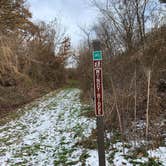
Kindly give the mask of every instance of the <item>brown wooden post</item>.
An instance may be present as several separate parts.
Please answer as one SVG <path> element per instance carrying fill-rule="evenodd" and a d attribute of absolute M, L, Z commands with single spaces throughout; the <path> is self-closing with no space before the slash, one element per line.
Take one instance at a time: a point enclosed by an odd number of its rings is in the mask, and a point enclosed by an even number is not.
<path fill-rule="evenodd" d="M 93 63 L 94 81 L 94 92 L 95 108 L 95 112 L 97 120 L 97 138 L 98 150 L 99 162 L 99 166 L 105 166 L 105 155 L 104 138 L 104 124 L 103 119 L 104 115 L 103 104 L 103 86 L 102 69 L 102 54 L 100 45 L 100 41 L 98 40 L 94 40 L 93 43 L 93 50 L 94 48 L 93 57 Z"/>

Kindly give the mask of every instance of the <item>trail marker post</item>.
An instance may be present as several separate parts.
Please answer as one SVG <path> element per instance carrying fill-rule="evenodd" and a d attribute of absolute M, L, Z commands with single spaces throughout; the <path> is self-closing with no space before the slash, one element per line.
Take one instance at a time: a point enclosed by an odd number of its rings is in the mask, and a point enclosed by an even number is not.
<path fill-rule="evenodd" d="M 104 127 L 103 118 L 104 114 L 103 105 L 103 84 L 102 67 L 102 52 L 100 46 L 100 41 L 98 40 L 94 40 L 93 43 L 93 50 L 94 48 L 93 55 L 93 65 L 94 89 L 94 96 L 95 108 L 95 112 L 97 120 L 97 138 L 98 150 L 99 162 L 99 166 L 105 166 L 105 156 L 104 139 Z"/>

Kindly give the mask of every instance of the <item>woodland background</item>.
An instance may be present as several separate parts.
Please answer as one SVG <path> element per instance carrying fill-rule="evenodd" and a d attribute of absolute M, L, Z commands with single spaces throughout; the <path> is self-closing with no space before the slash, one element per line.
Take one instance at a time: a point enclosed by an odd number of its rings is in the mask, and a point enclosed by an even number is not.
<path fill-rule="evenodd" d="M 165 136 L 166 120 L 166 50 L 166 12 L 163 7 L 165 1 L 161 1 L 145 0 L 135 0 L 131 1 L 119 0 L 110 0 L 103 2 L 96 0 L 91 0 L 92 4 L 100 13 L 98 23 L 91 28 L 88 29 L 82 28 L 86 39 L 80 46 L 80 50 L 78 62 L 78 70 L 81 88 L 83 91 L 82 98 L 93 106 L 93 80 L 92 57 L 90 61 L 89 59 L 92 55 L 93 48 L 91 42 L 91 36 L 92 32 L 95 33 L 97 39 L 101 40 L 103 55 L 103 67 L 104 99 L 104 106 L 105 114 L 104 118 L 105 126 L 105 130 L 110 131 L 110 133 L 115 132 L 114 136 L 123 141 L 135 140 L 147 140 L 149 145 L 147 146 L 157 147 L 164 144 Z M 94 116 L 93 112 L 88 116 Z M 112 141 L 115 140 L 113 136 Z"/>
<path fill-rule="evenodd" d="M 1 117 L 5 117 L 9 112 L 13 111 L 20 106 L 52 90 L 63 86 L 70 79 L 73 85 L 78 81 L 77 86 L 82 89 L 82 99 L 93 107 L 93 96 L 92 45 L 91 32 L 95 33 L 97 39 L 101 40 L 103 53 L 104 97 L 105 119 L 105 129 L 111 132 L 116 130 L 120 139 L 125 140 L 146 138 L 151 141 L 151 145 L 155 147 L 165 142 L 164 130 L 166 127 L 166 40 L 166 12 L 164 6 L 165 1 L 151 0 L 135 0 L 131 1 L 121 0 L 108 0 L 103 2 L 95 0 L 91 0 L 91 5 L 99 11 L 98 22 L 92 27 L 86 28 L 80 27 L 85 35 L 85 40 L 79 44 L 78 53 L 74 57 L 77 61 L 77 68 L 65 69 L 67 57 L 68 59 L 70 48 L 70 38 L 66 36 L 63 28 L 56 19 L 48 24 L 42 21 L 37 23 L 31 21 L 32 14 L 29 10 L 25 0 L 0 0 L 0 113 Z M 94 116 L 94 111 L 91 111 L 87 116 Z M 143 125 L 143 129 L 139 130 L 139 125 Z"/>
<path fill-rule="evenodd" d="M 66 81 L 65 69 L 64 67 L 70 45 L 70 41 L 69 37 L 65 36 L 65 32 L 56 18 L 52 21 L 50 23 L 46 23 L 42 21 L 35 23 L 31 22 L 32 15 L 29 9 L 25 0 L 0 0 L 0 112 L 1 116 L 6 116 L 9 112 L 14 110 L 20 106 L 56 88 L 63 86 Z"/>

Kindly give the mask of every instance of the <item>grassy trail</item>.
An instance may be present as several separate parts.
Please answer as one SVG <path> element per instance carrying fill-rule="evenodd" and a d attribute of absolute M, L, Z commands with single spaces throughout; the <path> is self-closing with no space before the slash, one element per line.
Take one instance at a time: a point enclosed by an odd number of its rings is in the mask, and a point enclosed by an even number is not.
<path fill-rule="evenodd" d="M 93 128 L 95 128 L 95 121 L 86 118 L 81 115 L 83 110 L 86 111 L 86 106 L 81 105 L 79 98 L 80 92 L 78 89 L 67 89 L 61 91 L 57 94 L 56 92 L 51 93 L 36 101 L 28 105 L 24 109 L 25 113 L 19 118 L 6 124 L 0 127 L 0 165 L 36 165 L 40 166 L 63 165 L 81 165 L 85 162 L 88 166 L 88 161 L 85 160 L 90 156 L 85 149 L 75 145 L 77 143 L 85 139 L 90 135 Z"/>

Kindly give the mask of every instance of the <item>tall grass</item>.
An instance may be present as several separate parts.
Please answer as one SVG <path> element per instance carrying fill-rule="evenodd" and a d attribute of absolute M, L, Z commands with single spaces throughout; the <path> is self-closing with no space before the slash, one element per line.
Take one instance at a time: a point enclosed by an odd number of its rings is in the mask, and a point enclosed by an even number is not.
<path fill-rule="evenodd" d="M 10 38 L 9 38 L 5 36 L 0 36 L 0 81 L 1 83 L 5 82 L 4 77 L 8 77 L 6 76 L 9 75 L 11 76 L 17 73 L 18 73 L 18 69 L 16 63 L 17 60 L 16 57 L 14 50 L 12 49 L 12 45 L 13 45 Z"/>

